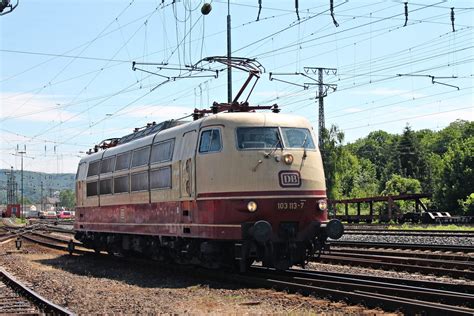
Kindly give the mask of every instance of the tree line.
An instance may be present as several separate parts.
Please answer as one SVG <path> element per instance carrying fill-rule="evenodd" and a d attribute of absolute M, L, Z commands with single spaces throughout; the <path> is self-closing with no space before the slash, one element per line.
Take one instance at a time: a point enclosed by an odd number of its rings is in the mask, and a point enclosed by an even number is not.
<path fill-rule="evenodd" d="M 426 129 L 414 131 L 408 124 L 401 134 L 391 134 L 381 130 L 372 132 L 367 137 L 359 139 L 355 142 L 344 145 L 344 132 L 334 125 L 323 131 L 323 145 L 321 149 L 325 172 L 328 195 L 328 199 L 336 199 L 416 193 L 431 193 L 433 197 L 430 202 L 430 206 L 441 211 L 448 211 L 454 214 L 467 214 L 474 215 L 474 122 L 458 120 L 438 132 Z"/>

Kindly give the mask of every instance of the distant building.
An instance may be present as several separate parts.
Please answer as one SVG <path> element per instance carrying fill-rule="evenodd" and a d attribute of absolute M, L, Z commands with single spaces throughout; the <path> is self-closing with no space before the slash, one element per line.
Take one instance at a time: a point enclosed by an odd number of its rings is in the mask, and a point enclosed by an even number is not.
<path fill-rule="evenodd" d="M 41 211 L 47 210 L 49 210 L 52 208 L 56 208 L 59 206 L 60 202 L 60 201 L 59 197 L 44 197 L 42 201 L 42 205 L 44 206 L 44 210 Z"/>

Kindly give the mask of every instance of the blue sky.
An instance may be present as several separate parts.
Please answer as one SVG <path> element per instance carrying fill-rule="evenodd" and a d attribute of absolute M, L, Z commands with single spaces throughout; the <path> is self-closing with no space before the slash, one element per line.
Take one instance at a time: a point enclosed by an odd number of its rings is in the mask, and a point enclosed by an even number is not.
<path fill-rule="evenodd" d="M 32 1 L 21 1 L 15 11 L 0 18 L 0 168 L 20 168 L 20 158 L 14 154 L 26 146 L 25 170 L 51 172 L 75 172 L 77 163 L 84 152 L 103 139 L 122 136 L 148 122 L 183 117 L 197 108 L 209 107 L 213 101 L 225 102 L 227 98 L 225 72 L 220 73 L 218 78 L 200 77 L 172 81 L 155 88 L 163 79 L 159 76 L 132 70 L 132 61 L 154 63 L 166 62 L 175 69 L 161 70 L 148 65 L 141 68 L 167 76 L 178 76 L 180 67 L 195 63 L 205 56 L 226 55 L 226 27 L 227 1 L 212 1 L 212 12 L 205 17 L 199 12 L 203 1 L 132 1 Z M 269 73 L 304 73 L 304 67 L 336 68 L 338 72 L 325 74 L 324 81 L 338 86 L 336 91 L 329 90 L 324 102 L 326 125 L 336 124 L 345 132 L 346 142 L 351 142 L 378 129 L 399 134 L 408 123 L 416 130 L 425 128 L 440 130 L 456 119 L 473 120 L 474 1 L 417 1 L 408 3 L 408 19 L 405 28 L 404 1 L 350 1 L 334 0 L 334 17 L 340 27 L 335 27 L 329 11 L 329 1 L 299 0 L 299 21 L 295 9 L 295 1 L 276 1 L 262 0 L 262 11 L 258 22 L 258 1 L 231 1 L 233 55 L 257 59 L 266 69 L 249 100 L 254 105 L 279 104 L 283 112 L 306 116 L 317 129 L 316 85 L 306 90 L 299 86 L 312 80 L 301 75 L 274 75 L 293 84 L 269 80 Z M 246 73 L 233 71 L 234 96 L 246 77 Z M 454 7 L 454 33 L 451 24 L 450 7 Z M 212 69 L 218 69 L 217 64 L 211 64 Z"/>

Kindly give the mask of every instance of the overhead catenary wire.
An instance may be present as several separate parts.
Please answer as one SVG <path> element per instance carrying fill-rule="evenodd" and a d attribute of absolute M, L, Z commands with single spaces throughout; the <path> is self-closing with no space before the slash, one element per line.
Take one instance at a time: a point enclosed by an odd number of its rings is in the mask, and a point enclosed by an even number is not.
<path fill-rule="evenodd" d="M 444 52 L 448 53 L 450 51 L 448 47 L 442 45 L 440 40 L 438 46 L 433 46 L 433 50 L 436 50 L 439 56 L 433 53 L 429 53 L 428 50 L 429 45 L 424 46 L 424 53 L 419 55 L 413 52 L 413 55 L 417 57 L 412 60 L 404 59 L 400 56 L 395 57 L 386 57 L 390 60 L 384 61 L 380 61 L 378 65 L 367 72 L 361 71 L 364 67 L 364 63 L 370 62 L 365 58 L 358 59 L 358 63 L 350 65 L 339 65 L 342 69 L 346 70 L 343 72 L 339 71 L 340 77 L 337 79 L 341 79 L 340 84 L 341 89 L 347 89 L 345 90 L 341 90 L 339 93 L 356 89 L 358 87 L 362 87 L 370 85 L 375 85 L 385 82 L 391 82 L 391 80 L 398 80 L 395 78 L 388 78 L 394 75 L 397 71 L 390 71 L 393 69 L 397 69 L 397 67 L 403 67 L 407 65 L 411 65 L 415 66 L 414 71 L 419 71 L 423 68 L 428 68 L 430 62 L 434 61 L 433 65 L 442 65 L 443 67 L 439 69 L 452 69 L 453 65 L 445 65 L 441 62 L 443 57 L 446 56 Z M 310 105 L 314 105 L 312 98 L 313 97 L 309 97 L 303 93 L 290 95 L 292 94 L 279 93 L 285 91 L 291 91 L 295 92 L 295 90 L 289 89 L 287 87 L 283 87 L 279 92 L 277 96 L 278 100 L 282 102 L 285 108 L 292 110 L 296 107 L 306 102 L 310 103 Z M 185 39 L 184 43 L 182 43 L 181 47 L 185 46 L 186 52 L 186 63 L 188 63 L 188 59 L 191 60 L 191 52 L 196 52 L 197 54 L 202 56 L 202 52 L 205 45 L 205 39 L 209 38 L 204 35 L 204 27 L 205 23 L 202 21 L 203 28 L 202 33 L 203 36 L 196 37 L 196 34 L 191 34 L 187 37 Z M 173 96 L 167 91 L 162 91 L 167 93 L 162 94 L 158 94 L 154 99 L 158 103 L 162 103 L 166 104 L 166 99 L 173 99 L 177 100 L 178 104 L 184 104 L 178 100 L 185 100 L 189 99 L 185 92 L 181 93 L 181 95 L 177 94 Z M 255 51 L 255 55 L 260 54 L 263 49 L 268 46 L 270 42 L 275 43 L 274 40 L 275 38 L 272 37 L 265 41 L 262 41 L 257 44 L 249 48 Z M 101 95 L 93 94 L 87 97 L 87 99 L 83 96 L 70 103 L 79 105 L 82 104 L 87 103 L 86 100 L 89 99 L 101 97 L 106 98 L 105 95 L 111 95 L 111 93 L 107 93 L 107 91 Z M 461 37 L 459 37 L 456 43 L 453 44 L 451 52 L 463 53 L 458 49 L 467 48 L 466 42 L 463 43 Z M 339 21 L 342 26 L 347 27 L 345 23 L 350 20 L 344 18 L 344 10 L 338 10 L 337 17 L 343 19 Z M 121 112 L 117 113 L 116 112 L 107 110 L 106 114 L 107 113 L 112 112 L 116 113 L 112 117 L 104 117 L 103 121 L 115 118 L 126 112 L 127 108 L 126 108 Z M 456 64 L 459 65 L 465 64 L 471 62 L 467 59 L 469 58 L 461 57 L 456 59 Z M 146 55 L 150 56 L 157 51 L 152 49 L 146 52 L 144 48 L 141 56 L 144 60 Z M 275 58 L 275 50 L 278 54 L 278 50 L 279 44 L 275 44 L 272 48 L 274 51 L 268 54 L 271 58 Z M 78 134 L 78 131 L 74 131 L 74 129 L 67 128 L 64 135 L 74 136 L 74 133 Z M 382 10 L 387 7 L 392 6 L 393 2 L 387 5 L 383 5 L 383 0 L 376 9 Z M 195 21 L 194 17 L 190 17 L 188 13 L 186 16 L 188 16 L 187 31 L 190 24 Z M 274 66 L 279 67 L 286 63 L 284 59 L 280 59 Z M 147 104 L 141 104 L 142 102 L 138 101 L 132 104 L 134 109 L 136 105 L 137 106 L 144 106 Z M 267 100 L 261 97 L 256 97 L 253 99 L 259 102 L 263 102 Z M 192 43 L 201 44 L 199 49 L 196 50 L 195 47 L 192 47 Z M 468 38 L 470 30 L 468 28 L 464 34 L 465 38 Z M 136 91 L 141 91 L 138 88 L 138 84 L 130 88 Z M 417 63 L 417 59 L 421 59 L 423 56 L 427 62 L 420 61 L 418 66 Z M 295 12 L 289 9 L 285 11 L 281 11 L 287 14 L 293 13 Z M 101 124 L 99 117 L 99 121 L 94 120 L 94 125 L 91 127 Z M 84 133 L 89 132 L 90 128 L 84 125 Z M 82 130 L 81 122 L 77 122 L 77 124 L 73 124 Z M 360 38 L 364 36 L 362 31 L 360 37 L 354 39 L 359 42 Z M 301 49 L 297 47 L 296 50 L 308 50 L 308 47 L 304 47 Z M 456 31 L 456 36 L 462 36 L 460 31 L 458 34 L 458 27 Z M 354 81 L 355 85 L 348 84 L 353 79 L 358 79 Z M 213 85 L 211 89 L 218 89 L 219 85 Z M 413 16 L 411 14 L 409 22 L 414 22 Z M 116 62 L 124 61 L 128 58 L 122 59 L 118 58 Z M 359 75 L 359 77 L 355 78 L 354 77 L 350 78 L 351 76 L 350 74 Z M 268 13 L 265 5 L 263 9 L 264 14 Z M 58 105 L 57 109 L 65 109 L 67 108 Z M 336 33 L 333 31 L 331 31 L 331 36 L 335 37 Z M 143 85 L 143 80 L 140 80 L 140 84 L 142 84 L 144 89 L 147 85 Z M 326 12 L 326 13 L 322 15 L 330 16 L 330 12 Z M 164 54 L 166 59 L 169 55 L 169 52 Z M 376 32 L 380 30 L 378 28 L 374 30 L 374 35 Z M 301 15 L 301 19 L 303 22 L 305 17 Z M 468 48 L 466 51 L 468 52 L 472 50 L 472 48 Z M 374 59 L 380 56 L 375 56 L 375 58 L 372 58 L 372 62 L 376 60 Z M 377 79 L 386 79 L 383 81 L 377 81 Z M 431 95 L 434 95 L 433 91 L 428 93 Z M 344 46 L 338 45 L 341 50 Z M 375 80 L 370 80 L 370 76 L 371 77 L 375 78 Z M 421 17 L 420 20 L 425 20 L 426 18 Z M 84 59 L 77 59 L 80 60 L 87 61 L 89 60 Z M 384 70 L 384 67 L 392 67 Z M 143 98 L 151 96 L 149 95 L 145 95 Z M 112 107 L 117 110 L 118 106 L 117 106 Z M 185 90 L 187 88 L 183 87 L 181 90 Z M 231 5 L 241 5 L 237 3 Z M 449 21 L 446 21 L 442 23 L 449 23 Z M 69 76 L 69 78 L 73 78 L 75 76 Z M 186 5 L 189 3 L 181 2 Z M 412 8 L 412 4 L 410 4 L 410 9 Z M 180 38 L 182 38 L 183 36 L 182 32 Z M 318 51 L 318 54 L 324 52 Z M 95 131 L 91 131 L 91 133 L 95 133 Z M 164 43 L 167 40 L 163 39 Z M 258 57 L 263 59 L 263 56 Z M 263 20 L 264 16 L 260 18 Z M 68 124 L 69 127 L 73 125 Z M 325 5 L 327 7 L 327 1 Z M 413 7 L 417 7 L 414 4 Z M 220 33 L 216 32 L 212 34 Z M 183 55 L 181 52 L 181 58 Z M 465 56 L 464 54 L 459 56 Z M 302 62 L 305 59 L 301 59 Z M 102 61 L 101 59 L 96 61 Z M 350 76 L 347 76 L 348 72 Z M 124 90 L 123 93 L 127 93 Z M 178 46 L 179 43 L 175 44 Z M 352 70 L 349 72 L 348 69 Z M 446 19 L 446 14 L 444 16 Z M 360 28 L 362 30 L 365 28 Z M 443 50 L 438 50 L 441 48 Z M 66 57 L 72 59 L 71 57 Z M 401 24 L 398 25 L 401 27 Z M 132 110 L 132 107 L 129 108 Z M 412 11 L 410 10 L 410 14 Z M 92 62 L 94 60 L 90 60 Z M 429 88 L 429 86 L 425 86 Z"/>

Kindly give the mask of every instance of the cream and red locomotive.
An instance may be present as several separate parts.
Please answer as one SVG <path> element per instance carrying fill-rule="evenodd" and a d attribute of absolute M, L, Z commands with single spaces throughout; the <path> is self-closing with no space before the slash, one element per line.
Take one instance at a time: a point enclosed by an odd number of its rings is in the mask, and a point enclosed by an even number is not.
<path fill-rule="evenodd" d="M 153 257 L 170 257 L 179 262 L 193 262 L 209 266 L 239 262 L 242 269 L 254 260 L 261 260 L 265 266 L 284 268 L 294 264 L 304 264 L 314 253 L 323 247 L 327 237 L 339 239 L 343 228 L 337 221 L 327 221 L 325 181 L 321 157 L 311 126 L 305 118 L 285 114 L 237 112 L 233 113 L 219 113 L 190 122 L 168 121 L 145 129 L 116 141 L 116 146 L 91 154 L 80 161 L 77 175 L 76 190 L 77 205 L 75 226 L 77 239 L 93 249 L 122 253 L 132 251 L 143 253 Z"/>
<path fill-rule="evenodd" d="M 253 60 L 237 59 L 237 68 L 248 67 L 249 79 L 231 104 L 214 104 L 211 110 L 195 110 L 194 122 L 170 121 L 151 125 L 119 139 L 108 140 L 80 161 L 76 181 L 76 238 L 92 249 L 114 253 L 139 253 L 154 258 L 169 258 L 177 262 L 199 264 L 210 267 L 237 265 L 242 271 L 254 261 L 261 261 L 264 266 L 284 269 L 295 264 L 303 265 L 323 248 L 328 237 L 336 239 L 342 235 L 344 226 L 337 220 L 328 221 L 325 180 L 321 156 L 312 127 L 304 117 L 280 114 L 277 106 L 253 107 L 236 101 L 251 79 L 260 73 Z M 270 109 L 273 113 L 256 113 L 263 109 Z M 227 58 L 213 58 L 226 64 Z"/>

